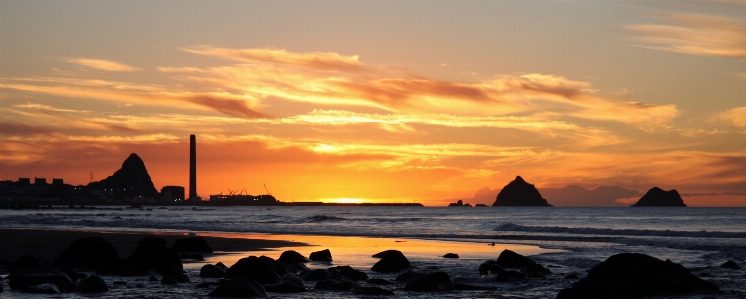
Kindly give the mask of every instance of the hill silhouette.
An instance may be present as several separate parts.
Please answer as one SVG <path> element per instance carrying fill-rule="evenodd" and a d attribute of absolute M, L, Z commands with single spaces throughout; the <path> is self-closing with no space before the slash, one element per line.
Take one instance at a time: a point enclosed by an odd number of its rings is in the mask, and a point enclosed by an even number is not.
<path fill-rule="evenodd" d="M 657 187 L 653 187 L 644 195 L 640 199 L 636 204 L 632 205 L 632 207 L 650 206 L 653 207 L 686 207 L 681 197 L 678 192 L 674 189 L 669 191 L 665 191 Z"/>
<path fill-rule="evenodd" d="M 551 206 L 541 195 L 534 185 L 527 183 L 522 177 L 518 176 L 516 178 L 503 188 L 497 196 L 495 201 L 492 206 Z"/>
<path fill-rule="evenodd" d="M 151 196 L 159 194 L 150 177 L 143 161 L 137 154 L 132 153 L 123 163 L 121 168 L 112 175 L 102 180 L 88 184 L 88 189 L 99 190 L 113 190 L 114 196 Z"/>

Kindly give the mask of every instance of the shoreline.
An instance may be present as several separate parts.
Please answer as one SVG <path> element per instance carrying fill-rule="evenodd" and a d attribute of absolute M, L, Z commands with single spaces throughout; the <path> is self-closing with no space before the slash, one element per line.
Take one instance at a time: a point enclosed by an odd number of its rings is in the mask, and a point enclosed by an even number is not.
<path fill-rule="evenodd" d="M 232 236 L 228 234 L 199 234 L 168 232 L 158 233 L 146 231 L 138 232 L 116 232 L 96 230 L 73 230 L 37 228 L 0 228 L 0 239 L 3 243 L 0 247 L 0 261 L 14 262 L 18 258 L 24 255 L 31 255 L 50 262 L 56 257 L 75 240 L 85 237 L 92 236 L 103 237 L 112 244 L 121 258 L 129 256 L 137 246 L 136 243 L 146 236 L 163 237 L 171 247 L 176 239 L 197 236 L 203 237 L 215 252 L 213 256 L 235 252 L 264 251 L 288 247 L 295 247 L 308 246 L 309 244 L 300 242 L 275 239 L 245 238 L 240 235 Z"/>

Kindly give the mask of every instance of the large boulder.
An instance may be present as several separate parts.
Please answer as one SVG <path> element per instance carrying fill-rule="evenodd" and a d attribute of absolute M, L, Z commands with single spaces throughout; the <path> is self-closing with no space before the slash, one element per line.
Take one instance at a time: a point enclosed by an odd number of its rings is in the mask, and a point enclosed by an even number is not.
<path fill-rule="evenodd" d="M 354 287 L 354 282 L 348 279 L 344 278 L 338 279 L 332 279 L 320 281 L 315 284 L 314 289 L 326 290 L 343 291 L 349 291 Z"/>
<path fill-rule="evenodd" d="M 236 279 L 234 280 L 230 280 L 223 284 L 222 284 L 208 294 L 208 296 L 213 297 L 244 298 L 261 297 L 267 297 L 266 291 L 258 282 L 248 279 Z"/>
<path fill-rule="evenodd" d="M 325 250 L 314 252 L 313 252 L 309 255 L 309 259 L 312 261 L 328 262 L 332 262 L 332 257 L 331 253 L 329 249 L 323 249 Z"/>
<path fill-rule="evenodd" d="M 196 252 L 213 253 L 212 249 L 203 238 L 199 237 L 193 237 L 187 238 L 177 239 L 172 247 L 175 251 L 180 252 Z"/>
<path fill-rule="evenodd" d="M 94 269 L 101 261 L 109 259 L 118 259 L 119 256 L 116 250 L 106 239 L 99 237 L 86 237 L 73 241 L 52 263 L 76 267 Z"/>
<path fill-rule="evenodd" d="M 329 279 L 333 279 L 333 275 L 327 270 L 323 269 L 315 269 L 313 270 L 308 270 L 301 272 L 300 276 L 303 280 L 308 281 L 320 281 Z"/>
<path fill-rule="evenodd" d="M 494 207 L 499 206 L 551 206 L 541 195 L 534 185 L 528 183 L 519 176 L 516 177 L 516 178 L 503 188 L 497 196 L 495 201 L 492 206 Z"/>
<path fill-rule="evenodd" d="M 226 270 L 221 267 L 214 265 L 210 264 L 206 264 L 200 269 L 200 273 L 199 275 L 200 277 L 209 278 L 221 278 L 225 276 L 225 271 Z"/>
<path fill-rule="evenodd" d="M 147 265 L 149 270 L 153 270 L 160 273 L 183 271 L 183 266 L 178 252 L 169 247 L 158 245 L 139 245 L 128 259 L 130 260 L 139 259 L 143 260 Z"/>
<path fill-rule="evenodd" d="M 71 291 L 74 287 L 74 282 L 63 272 L 46 265 L 29 265 L 31 266 L 15 267 L 13 272 L 11 274 L 8 284 L 11 289 L 29 292 L 39 293 L 41 289 L 38 288 L 34 289 L 33 287 L 46 284 L 53 284 L 58 291 L 54 293 L 59 293 L 59 291 Z"/>
<path fill-rule="evenodd" d="M 396 250 L 388 250 L 377 254 L 373 257 L 383 257 L 370 269 L 377 272 L 386 273 L 392 273 L 397 272 L 408 269 L 411 265 L 407 258 L 400 251 Z"/>
<path fill-rule="evenodd" d="M 94 275 L 89 276 L 80 280 L 75 288 L 75 292 L 86 293 L 103 292 L 107 292 L 109 291 L 108 287 L 106 283 L 100 276 Z"/>
<path fill-rule="evenodd" d="M 519 254 L 507 249 L 502 251 L 498 258 L 496 262 L 500 265 L 506 268 L 522 268 L 529 265 L 536 264 L 533 260 L 520 254 Z"/>
<path fill-rule="evenodd" d="M 653 187 L 631 207 L 686 207 L 679 193 L 675 190 L 665 191 L 657 187 Z"/>
<path fill-rule="evenodd" d="M 414 279 L 408 282 L 405 287 L 405 290 L 419 292 L 446 292 L 453 291 L 454 287 L 448 274 L 444 272 L 434 272 Z"/>
<path fill-rule="evenodd" d="M 265 290 L 269 292 L 280 293 L 292 293 L 307 292 L 308 290 L 305 286 L 303 280 L 295 274 L 286 273 L 288 274 L 283 275 L 277 283 L 272 285 L 266 285 Z"/>
<path fill-rule="evenodd" d="M 58 286 L 52 283 L 45 283 L 37 285 L 36 285 L 28 287 L 29 288 L 24 289 L 25 292 L 39 294 L 61 294 L 61 290 L 58 287 Z"/>
<path fill-rule="evenodd" d="M 495 274 L 504 273 L 506 270 L 495 260 L 489 260 L 484 262 L 478 267 L 478 271 L 480 275 L 484 275 Z"/>
<path fill-rule="evenodd" d="M 742 268 L 735 262 L 731 260 L 729 260 L 719 266 L 722 268 L 737 270 Z"/>
<path fill-rule="evenodd" d="M 346 277 L 347 278 L 354 281 L 367 280 L 369 275 L 359 270 L 357 270 L 349 266 L 334 266 L 336 267 L 331 267 L 327 269 L 336 278 Z"/>
<path fill-rule="evenodd" d="M 310 261 L 309 259 L 297 252 L 293 250 L 287 250 L 289 251 L 284 251 L 277 260 L 279 262 L 291 264 L 300 263 L 306 263 Z"/>
<path fill-rule="evenodd" d="M 591 269 L 586 277 L 576 282 L 569 288 L 564 289 L 557 294 L 557 299 L 588 298 L 637 298 L 647 296 L 666 296 L 699 293 L 718 292 L 719 290 L 717 286 L 698 277 L 679 264 L 674 263 L 669 260 L 663 261 L 647 255 L 634 253 L 622 253 L 610 257 L 602 263 L 598 264 Z"/>
<path fill-rule="evenodd" d="M 225 273 L 225 278 L 230 279 L 249 279 L 257 282 L 261 284 L 275 284 L 279 281 L 280 277 L 275 271 L 273 271 L 266 261 L 255 256 L 251 256 L 246 258 L 242 258 L 228 269 Z"/>

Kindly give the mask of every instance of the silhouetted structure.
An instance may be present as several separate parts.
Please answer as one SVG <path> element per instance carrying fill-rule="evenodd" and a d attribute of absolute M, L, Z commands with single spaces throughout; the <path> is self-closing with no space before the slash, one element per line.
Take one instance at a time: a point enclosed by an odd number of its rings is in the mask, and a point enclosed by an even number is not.
<path fill-rule="evenodd" d="M 101 190 L 105 196 L 117 198 L 136 197 L 152 197 L 158 194 L 143 162 L 141 158 L 133 152 L 123 163 L 121 169 L 117 170 L 114 174 L 101 181 L 89 183 L 87 187 L 92 190 Z"/>
<path fill-rule="evenodd" d="M 52 185 L 60 186 L 65 184 L 64 183 L 63 179 L 59 178 L 53 178 L 52 181 Z"/>
<path fill-rule="evenodd" d="M 544 199 L 534 185 L 526 182 L 519 175 L 514 180 L 504 187 L 497 196 L 495 201 L 492 206 L 552 206 Z"/>
<path fill-rule="evenodd" d="M 164 186 L 161 191 L 162 198 L 164 202 L 176 202 L 185 200 L 185 188 L 182 186 Z"/>
<path fill-rule="evenodd" d="M 190 171 L 189 192 L 189 196 L 188 200 L 197 200 L 196 183 L 196 135 L 190 135 Z"/>
<path fill-rule="evenodd" d="M 632 205 L 632 207 L 642 207 L 646 206 L 651 207 L 686 207 L 681 197 L 678 192 L 674 189 L 669 191 L 665 191 L 657 187 L 653 187 L 644 195 L 640 199 L 636 204 Z"/>
<path fill-rule="evenodd" d="M 19 178 L 18 184 L 21 185 L 30 185 L 30 178 Z"/>
<path fill-rule="evenodd" d="M 35 176 L 34 184 L 37 185 L 47 185 L 46 178 L 36 178 Z"/>

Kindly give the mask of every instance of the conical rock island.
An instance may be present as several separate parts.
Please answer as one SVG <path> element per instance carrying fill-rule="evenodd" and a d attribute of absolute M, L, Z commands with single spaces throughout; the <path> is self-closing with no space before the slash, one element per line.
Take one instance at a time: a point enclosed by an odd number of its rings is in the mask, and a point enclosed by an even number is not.
<path fill-rule="evenodd" d="M 503 188 L 497 196 L 495 201 L 492 206 L 551 206 L 541 195 L 534 185 L 527 183 L 522 177 L 518 176 L 516 178 Z"/>
<path fill-rule="evenodd" d="M 653 187 L 644 195 L 640 199 L 636 204 L 632 205 L 632 207 L 640 207 L 644 206 L 653 207 L 686 207 L 679 193 L 674 189 L 667 191 L 661 189 L 657 187 Z"/>

